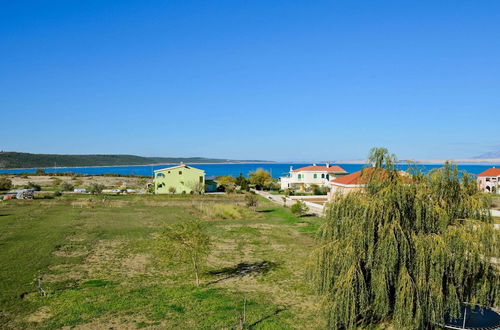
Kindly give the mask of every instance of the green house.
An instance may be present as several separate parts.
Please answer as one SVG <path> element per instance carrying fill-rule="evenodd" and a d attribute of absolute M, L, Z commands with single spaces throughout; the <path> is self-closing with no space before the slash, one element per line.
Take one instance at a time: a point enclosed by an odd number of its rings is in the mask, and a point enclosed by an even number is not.
<path fill-rule="evenodd" d="M 154 185 L 156 194 L 160 194 L 203 193 L 205 190 L 205 171 L 183 164 L 154 171 Z"/>

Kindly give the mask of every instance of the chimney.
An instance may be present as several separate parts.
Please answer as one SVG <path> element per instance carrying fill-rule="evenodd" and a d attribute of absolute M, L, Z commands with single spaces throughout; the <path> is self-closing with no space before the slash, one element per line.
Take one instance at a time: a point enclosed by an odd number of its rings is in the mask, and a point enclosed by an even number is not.
<path fill-rule="evenodd" d="M 327 168 L 330 168 L 330 163 L 327 162 L 326 165 Z"/>
<path fill-rule="evenodd" d="M 293 166 L 290 166 L 290 173 L 293 169 Z"/>
<path fill-rule="evenodd" d="M 314 162 L 312 166 L 316 166 L 316 162 L 315 164 Z"/>

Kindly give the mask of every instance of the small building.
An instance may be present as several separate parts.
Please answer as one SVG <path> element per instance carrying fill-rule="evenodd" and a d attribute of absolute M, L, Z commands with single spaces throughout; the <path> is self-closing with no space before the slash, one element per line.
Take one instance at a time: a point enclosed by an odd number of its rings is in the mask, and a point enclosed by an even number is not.
<path fill-rule="evenodd" d="M 198 169 L 181 163 L 180 165 L 161 169 L 154 171 L 154 179 L 153 181 L 155 194 L 160 194 L 201 193 L 205 192 L 205 174 L 204 170 Z"/>
<path fill-rule="evenodd" d="M 216 177 L 214 176 L 210 176 L 205 178 L 205 192 L 216 192 L 217 190 L 217 186 Z"/>
<path fill-rule="evenodd" d="M 289 176 L 280 178 L 280 185 L 282 190 L 289 189 L 296 189 L 303 190 L 314 184 L 320 186 L 328 186 L 329 180 L 348 174 L 344 169 L 337 165 L 331 165 L 327 162 L 323 167 L 315 164 L 297 169 L 294 170 L 292 166 L 290 168 Z"/>
<path fill-rule="evenodd" d="M 479 189 L 484 192 L 500 194 L 500 168 L 493 167 L 488 169 L 477 175 L 477 180 Z"/>

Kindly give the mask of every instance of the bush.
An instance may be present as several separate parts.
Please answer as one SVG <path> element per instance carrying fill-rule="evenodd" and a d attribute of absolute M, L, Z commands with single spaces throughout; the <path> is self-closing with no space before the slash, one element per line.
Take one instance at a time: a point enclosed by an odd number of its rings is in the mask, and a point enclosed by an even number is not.
<path fill-rule="evenodd" d="M 33 189 L 35 191 L 39 191 L 41 190 L 41 186 L 38 184 L 34 183 L 30 181 L 29 181 L 27 185 L 24 186 L 25 189 Z"/>
<path fill-rule="evenodd" d="M 249 192 L 245 194 L 245 202 L 246 206 L 250 208 L 251 207 L 255 210 L 256 207 L 258 202 L 256 194 L 252 192 Z"/>
<path fill-rule="evenodd" d="M 174 194 L 176 193 L 176 188 L 174 187 L 169 187 L 168 190 L 169 193 Z"/>
<path fill-rule="evenodd" d="M 300 217 L 301 216 L 305 215 L 309 210 L 309 209 L 306 204 L 302 201 L 299 200 L 299 201 L 292 205 L 291 210 L 293 214 Z"/>
<path fill-rule="evenodd" d="M 88 191 L 92 194 L 100 194 L 105 187 L 104 186 L 104 185 L 96 183 L 92 183 L 88 188 Z"/>
<path fill-rule="evenodd" d="M 70 183 L 66 182 L 63 182 L 60 187 L 62 191 L 72 191 L 74 190 L 74 186 Z"/>
<path fill-rule="evenodd" d="M 52 197 L 57 197 L 62 196 L 62 192 L 59 190 L 55 190 L 52 195 L 54 196 Z"/>
<path fill-rule="evenodd" d="M 8 190 L 12 188 L 12 181 L 9 179 L 5 177 L 0 177 L 0 190 Z"/>

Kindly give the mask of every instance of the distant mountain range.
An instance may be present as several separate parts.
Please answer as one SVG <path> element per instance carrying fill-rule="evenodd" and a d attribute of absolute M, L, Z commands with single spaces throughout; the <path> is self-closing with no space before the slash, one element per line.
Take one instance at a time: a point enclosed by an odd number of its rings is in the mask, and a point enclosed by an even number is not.
<path fill-rule="evenodd" d="M 196 157 L 189 157 L 185 158 L 179 157 L 145 157 L 133 155 L 107 155 L 103 154 L 89 155 L 42 154 L 38 154 L 15 152 L 0 152 L 0 168 L 36 168 L 59 167 L 101 166 L 136 165 L 161 164 L 168 164 L 184 162 L 185 163 L 224 163 L 265 162 L 257 160 L 236 160 Z"/>
<path fill-rule="evenodd" d="M 500 149 L 496 151 L 494 151 L 488 152 L 475 157 L 472 158 L 481 159 L 491 159 L 500 158 Z"/>

